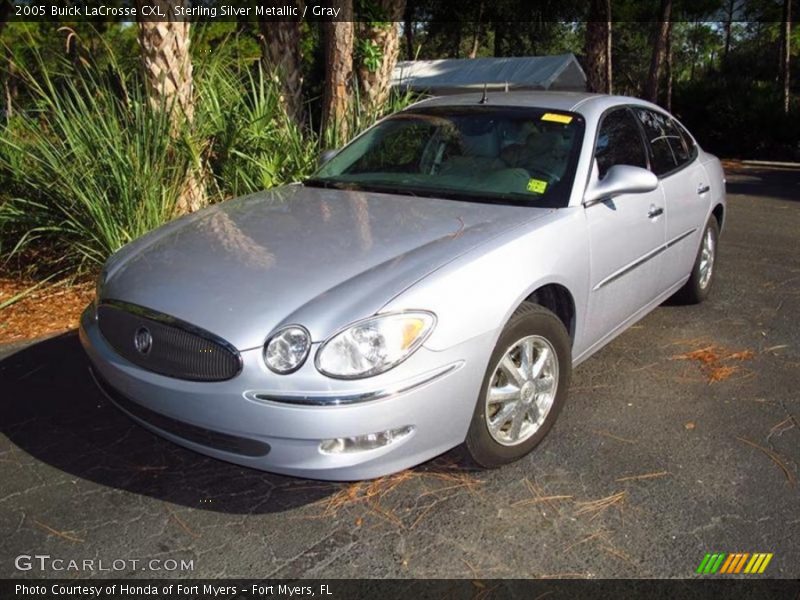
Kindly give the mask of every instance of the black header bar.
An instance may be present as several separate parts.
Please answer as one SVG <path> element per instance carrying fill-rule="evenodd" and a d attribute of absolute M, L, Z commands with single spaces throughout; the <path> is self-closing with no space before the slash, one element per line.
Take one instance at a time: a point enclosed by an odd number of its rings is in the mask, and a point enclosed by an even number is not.
<path fill-rule="evenodd" d="M 176 21 L 208 22 L 221 21 L 347 21 L 374 22 L 400 20 L 397 15 L 383 14 L 379 3 L 366 0 L 355 0 L 351 3 L 340 0 L 0 0 L 0 8 L 9 21 L 84 22 Z M 544 3 L 531 0 L 493 0 L 489 4 L 477 0 L 408 0 L 404 17 L 413 22 L 456 22 L 464 24 L 476 21 L 518 23 L 550 21 L 579 22 L 589 19 L 589 2 Z M 739 0 L 734 14 L 726 14 L 721 10 L 702 13 L 702 7 L 689 3 L 685 7 L 675 6 L 672 12 L 672 21 L 739 21 L 758 20 L 763 13 L 748 10 L 748 0 Z M 638 21 L 646 22 L 658 20 L 660 0 L 640 0 L 635 11 Z M 630 22 L 631 10 L 616 11 L 611 0 L 612 20 Z"/>
<path fill-rule="evenodd" d="M 796 600 L 800 591 L 800 580 L 776 580 L 732 577 L 728 579 L 658 580 L 372 580 L 113 580 L 108 579 L 26 580 L 0 580 L 0 598 L 17 600 L 41 598 L 65 600 L 130 600 L 134 599 L 185 600 L 323 600 L 410 600 L 441 599 L 512 600 L 543 598 L 550 600 L 564 600 L 578 598 L 599 598 L 704 600 L 711 598 L 718 600 Z"/>

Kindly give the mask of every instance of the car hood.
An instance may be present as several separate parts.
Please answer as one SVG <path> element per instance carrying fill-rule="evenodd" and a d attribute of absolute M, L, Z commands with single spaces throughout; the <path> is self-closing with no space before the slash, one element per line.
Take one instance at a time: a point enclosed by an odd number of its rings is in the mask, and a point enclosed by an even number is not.
<path fill-rule="evenodd" d="M 169 224 L 122 249 L 107 265 L 102 297 L 137 304 L 179 318 L 222 337 L 241 350 L 262 346 L 269 333 L 282 324 L 300 323 L 309 330 L 314 341 L 321 341 L 343 325 L 372 314 L 411 285 L 458 256 L 509 229 L 546 214 L 549 210 L 388 194 L 315 188 L 293 185 L 224 202 Z"/>

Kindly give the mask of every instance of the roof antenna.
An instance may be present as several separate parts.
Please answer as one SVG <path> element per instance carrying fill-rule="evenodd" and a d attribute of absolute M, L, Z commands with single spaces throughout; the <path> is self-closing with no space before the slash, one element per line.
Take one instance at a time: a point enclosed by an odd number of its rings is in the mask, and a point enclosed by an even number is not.
<path fill-rule="evenodd" d="M 488 103 L 488 99 L 487 90 L 488 85 L 486 82 L 484 85 L 483 94 L 481 99 L 478 104 L 486 104 Z"/>

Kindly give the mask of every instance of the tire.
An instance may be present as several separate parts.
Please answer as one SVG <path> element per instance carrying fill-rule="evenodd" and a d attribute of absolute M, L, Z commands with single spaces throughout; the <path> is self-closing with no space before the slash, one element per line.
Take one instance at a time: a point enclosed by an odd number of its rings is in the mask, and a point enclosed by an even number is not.
<path fill-rule="evenodd" d="M 716 271 L 716 258 L 719 235 L 719 228 L 716 218 L 712 216 L 705 227 L 695 262 L 690 277 L 686 283 L 673 297 L 678 304 L 697 304 L 702 302 L 707 298 L 712 287 Z M 711 254 L 710 273 L 704 275 L 704 263 L 707 259 L 706 255 L 708 236 L 711 240 Z"/>
<path fill-rule="evenodd" d="M 513 314 L 506 325 L 491 356 L 476 405 L 466 440 L 466 448 L 473 461 L 484 468 L 493 468 L 518 460 L 533 450 L 548 433 L 566 401 L 571 374 L 571 343 L 569 335 L 560 319 L 552 312 L 539 305 L 525 302 Z M 528 384 L 530 376 L 512 382 L 508 363 L 501 365 L 508 353 L 514 367 L 521 368 L 525 348 L 529 352 L 526 364 L 533 366 L 528 372 L 531 376 L 538 360 L 543 361 L 537 383 Z M 508 393 L 509 399 L 502 402 L 490 402 L 488 396 L 491 387 L 494 400 Z M 515 395 L 513 388 L 520 390 Z M 494 424 L 490 432 L 490 423 Z"/>

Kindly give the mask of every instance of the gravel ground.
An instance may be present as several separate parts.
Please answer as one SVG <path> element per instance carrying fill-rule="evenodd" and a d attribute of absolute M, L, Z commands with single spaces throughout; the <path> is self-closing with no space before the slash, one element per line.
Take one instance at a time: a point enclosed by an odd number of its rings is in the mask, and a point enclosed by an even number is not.
<path fill-rule="evenodd" d="M 535 453 L 518 463 L 492 472 L 471 471 L 457 450 L 421 467 L 383 480 L 347 485 L 305 481 L 247 470 L 196 455 L 145 432 L 105 402 L 88 378 L 86 361 L 74 332 L 31 344 L 0 347 L 0 577 L 110 576 L 281 577 L 691 577 L 706 552 L 773 552 L 766 576 L 800 578 L 800 497 L 797 482 L 800 459 L 800 428 L 797 391 L 800 362 L 800 258 L 800 172 L 753 167 L 729 176 L 729 217 L 721 243 L 716 287 L 708 303 L 694 307 L 663 306 L 576 370 L 569 402 L 552 432 Z M 142 561 L 117 572 L 18 571 L 13 562 L 19 554 L 49 554 L 52 558 Z M 147 571 L 146 560 L 193 560 L 193 571 Z"/>

